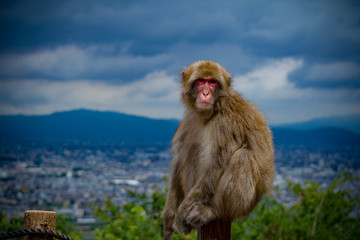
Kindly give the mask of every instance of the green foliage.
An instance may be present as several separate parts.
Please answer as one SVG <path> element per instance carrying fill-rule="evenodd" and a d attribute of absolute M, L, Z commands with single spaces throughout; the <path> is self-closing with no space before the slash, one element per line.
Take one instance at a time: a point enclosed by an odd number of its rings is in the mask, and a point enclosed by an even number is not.
<path fill-rule="evenodd" d="M 23 230 L 24 217 L 12 217 L 9 221 L 6 217 L 4 213 L 0 210 L 0 232 L 12 232 L 14 231 Z M 23 239 L 21 238 L 15 238 L 18 239 Z"/>
<path fill-rule="evenodd" d="M 351 192 L 346 190 L 340 190 L 339 186 L 345 182 L 353 179 L 347 172 L 338 176 L 334 181 L 327 189 L 322 189 L 316 182 L 308 182 L 304 185 L 296 184 L 288 182 L 288 188 L 293 195 L 295 200 L 290 206 L 286 206 L 278 201 L 276 196 L 267 196 L 257 206 L 250 216 L 238 222 L 232 223 L 232 239 L 328 239 L 356 239 L 360 234 L 360 219 L 350 217 L 350 213 L 357 207 L 359 207 L 359 198 L 351 196 Z M 163 227 L 161 212 L 164 206 L 166 197 L 164 192 L 160 191 L 155 186 L 154 191 L 151 197 L 133 192 L 128 192 L 134 201 L 121 207 L 115 206 L 112 202 L 108 200 L 104 209 L 96 208 L 96 215 L 105 221 L 107 225 L 102 229 L 97 229 L 96 233 L 97 239 L 161 239 Z M 196 231 L 194 231 L 186 237 L 178 234 L 173 234 L 172 239 L 180 240 L 183 239 L 196 239 Z"/>
<path fill-rule="evenodd" d="M 4 213 L 0 210 L 0 232 L 9 232 L 21 230 L 23 229 L 23 225 L 24 221 L 23 217 L 14 217 L 9 220 L 6 217 Z"/>
<path fill-rule="evenodd" d="M 122 209 L 114 204 L 110 200 L 106 200 L 104 208 L 96 207 L 94 214 L 105 222 L 106 224 L 103 229 L 95 229 L 96 239 L 112 240 L 113 239 L 162 239 L 161 230 L 162 223 L 160 218 L 161 206 L 165 200 L 165 196 L 160 194 L 155 191 L 150 200 L 146 195 L 139 195 L 134 192 L 129 192 L 130 196 L 134 199 L 134 202 L 123 205 Z"/>
<path fill-rule="evenodd" d="M 71 218 L 70 220 L 66 214 L 57 214 L 56 217 L 56 231 L 60 232 L 76 240 L 81 240 L 82 238 L 82 231 L 78 229 L 74 226 L 74 222 L 72 222 Z"/>
<path fill-rule="evenodd" d="M 60 232 L 76 240 L 81 240 L 82 238 L 81 239 L 82 232 L 74 227 L 69 220 L 66 215 L 57 215 L 56 218 L 56 231 Z M 22 217 L 12 217 L 9 221 L 6 217 L 4 213 L 0 210 L 0 232 L 11 232 L 21 230 L 25 229 L 24 228 L 24 218 Z M 17 239 L 21 239 L 23 238 L 19 238 Z"/>
<path fill-rule="evenodd" d="M 278 239 L 282 240 L 303 239 L 344 239 L 357 239 L 360 234 L 360 218 L 349 217 L 355 208 L 359 209 L 360 199 L 353 196 L 351 192 L 346 190 L 341 190 L 340 186 L 347 181 L 354 179 L 346 172 L 337 177 L 327 188 L 323 190 L 316 182 L 308 182 L 304 185 L 288 182 L 288 188 L 295 198 L 294 202 L 287 206 L 278 201 L 274 190 L 272 195 L 267 196 L 259 203 L 250 216 L 238 222 L 232 223 L 232 239 Z M 134 192 L 128 192 L 131 202 L 119 207 L 107 199 L 104 207 L 95 207 L 94 214 L 106 224 L 102 227 L 95 229 L 96 239 L 111 240 L 120 239 L 124 240 L 131 239 L 162 239 L 163 225 L 161 214 L 165 204 L 166 198 L 165 191 L 154 188 L 153 194 L 149 197 L 144 194 L 138 194 Z M 57 215 L 57 230 L 77 240 L 81 238 L 81 232 L 77 230 L 65 215 Z M 0 231 L 6 232 L 19 230 L 23 228 L 23 218 L 13 218 L 8 221 L 0 210 Z M 172 239 L 178 240 L 189 239 L 197 239 L 195 230 L 185 237 L 178 234 L 173 234 Z"/>
<path fill-rule="evenodd" d="M 161 236 L 159 232 L 159 225 L 149 219 L 146 215 L 144 208 L 140 206 L 126 206 L 123 211 L 122 211 L 110 201 L 108 199 L 104 210 L 97 209 L 95 213 L 97 216 L 106 222 L 106 224 L 103 229 L 95 229 L 96 239 L 112 240 L 110 239 L 161 239 Z M 108 210 L 110 214 L 106 213 Z"/>
<path fill-rule="evenodd" d="M 96 216 L 105 222 L 105 226 L 101 229 L 95 229 L 96 239 L 112 240 L 119 239 L 125 240 L 130 239 L 162 239 L 163 227 L 163 220 L 161 216 L 162 211 L 165 205 L 166 195 L 164 191 L 161 191 L 154 185 L 154 191 L 150 198 L 143 194 L 137 194 L 136 192 L 130 191 L 128 193 L 129 197 L 133 200 L 129 203 L 125 204 L 121 207 L 117 206 L 109 200 L 106 200 L 104 208 L 96 207 L 94 214 Z M 196 239 L 196 233 L 194 232 L 185 237 L 179 234 L 173 234 L 173 239 L 177 240 L 188 239 Z"/>
<path fill-rule="evenodd" d="M 286 207 L 273 197 L 268 196 L 258 205 L 249 217 L 241 222 L 235 222 L 232 226 L 232 239 L 332 239 L 356 239 L 360 234 L 360 219 L 348 216 L 355 208 L 359 206 L 359 198 L 351 197 L 351 192 L 344 190 L 339 190 L 339 186 L 345 182 L 352 179 L 348 172 L 338 176 L 330 186 L 326 189 L 322 189 L 317 183 L 311 182 L 307 182 L 305 186 L 288 182 L 289 189 L 297 200 L 291 206 Z"/>

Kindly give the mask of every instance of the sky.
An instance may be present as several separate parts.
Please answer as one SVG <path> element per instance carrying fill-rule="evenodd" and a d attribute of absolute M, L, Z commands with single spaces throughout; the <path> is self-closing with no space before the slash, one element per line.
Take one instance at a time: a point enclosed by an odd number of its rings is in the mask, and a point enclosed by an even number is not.
<path fill-rule="evenodd" d="M 134 0 L 110 1 L 73 1 L 69 0 L 55 1 L 0 1 L 0 115 L 37 115 L 82 108 L 104 111 L 113 111 L 155 118 L 172 118 L 181 119 L 184 109 L 180 102 L 180 72 L 188 65 L 197 60 L 213 60 L 223 66 L 232 74 L 232 87 L 245 98 L 255 103 L 273 125 L 304 121 L 320 117 L 345 116 L 360 113 L 360 2 L 343 0 L 243 1 L 186 0 L 182 1 L 138 1 Z"/>

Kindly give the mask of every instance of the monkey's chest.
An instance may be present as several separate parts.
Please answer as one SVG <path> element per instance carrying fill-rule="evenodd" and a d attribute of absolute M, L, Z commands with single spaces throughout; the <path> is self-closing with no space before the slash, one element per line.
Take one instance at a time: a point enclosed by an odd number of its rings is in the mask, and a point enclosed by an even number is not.
<path fill-rule="evenodd" d="M 207 152 L 209 151 L 208 147 L 198 142 L 192 144 L 189 148 L 187 152 L 186 159 L 182 168 L 181 174 L 182 172 L 181 181 L 183 190 L 186 195 L 193 187 L 196 183 L 207 171 L 207 169 L 211 161 L 211 152 Z"/>

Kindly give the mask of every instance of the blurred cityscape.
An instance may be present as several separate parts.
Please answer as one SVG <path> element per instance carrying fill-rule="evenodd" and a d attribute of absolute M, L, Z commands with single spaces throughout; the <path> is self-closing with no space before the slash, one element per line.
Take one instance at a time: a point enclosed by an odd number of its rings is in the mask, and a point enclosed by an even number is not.
<path fill-rule="evenodd" d="M 35 142 L 25 141 L 16 143 L 2 142 L 0 146 L 0 208 L 8 217 L 22 216 L 24 211 L 32 209 L 45 210 L 51 210 L 68 215 L 79 223 L 92 223 L 96 221 L 93 217 L 91 204 L 102 205 L 107 197 L 119 205 L 129 201 L 126 190 L 132 190 L 138 193 L 152 194 L 155 185 L 160 189 L 165 187 L 171 159 L 171 155 L 168 144 L 136 145 L 125 145 L 120 143 L 62 142 Z M 282 201 L 287 204 L 295 200 L 287 193 L 286 180 L 303 183 L 307 180 L 317 181 L 324 188 L 329 185 L 339 173 L 349 169 L 354 176 L 360 176 L 360 148 L 356 146 L 347 147 L 319 146 L 314 147 L 298 145 L 281 145 L 276 147 L 276 173 L 274 184 Z M 359 195 L 360 180 L 347 182 L 343 187 L 352 190 L 354 194 Z"/>

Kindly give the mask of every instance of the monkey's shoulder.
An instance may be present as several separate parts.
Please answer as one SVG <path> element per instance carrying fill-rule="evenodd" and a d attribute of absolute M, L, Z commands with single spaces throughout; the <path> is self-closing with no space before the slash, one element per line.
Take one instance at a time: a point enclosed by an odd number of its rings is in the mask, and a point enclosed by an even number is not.
<path fill-rule="evenodd" d="M 234 91 L 229 95 L 224 100 L 222 104 L 218 110 L 218 114 L 217 118 L 220 119 L 217 121 L 231 121 L 224 124 L 233 124 L 237 123 L 242 124 L 249 124 L 257 122 L 262 122 L 266 125 L 266 120 L 264 115 L 257 107 L 257 106 L 248 100 L 244 99 L 241 95 Z"/>
<path fill-rule="evenodd" d="M 185 142 L 195 142 L 197 141 L 197 137 L 203 132 L 203 128 L 202 124 L 194 114 L 186 112 L 178 127 L 176 132 L 172 140 L 173 145 L 174 144 L 178 143 L 182 144 Z"/>
<path fill-rule="evenodd" d="M 234 94 L 226 99 L 228 105 L 220 110 L 217 115 L 214 119 L 213 124 L 215 125 L 215 129 L 217 129 L 214 134 L 216 134 L 217 138 L 226 143 L 231 142 L 235 140 L 235 144 L 242 145 L 248 139 L 249 135 L 253 135 L 255 132 L 260 133 L 260 132 L 269 135 L 269 129 L 264 115 L 258 109 L 254 104 L 247 100 L 243 98 L 238 94 Z"/>

